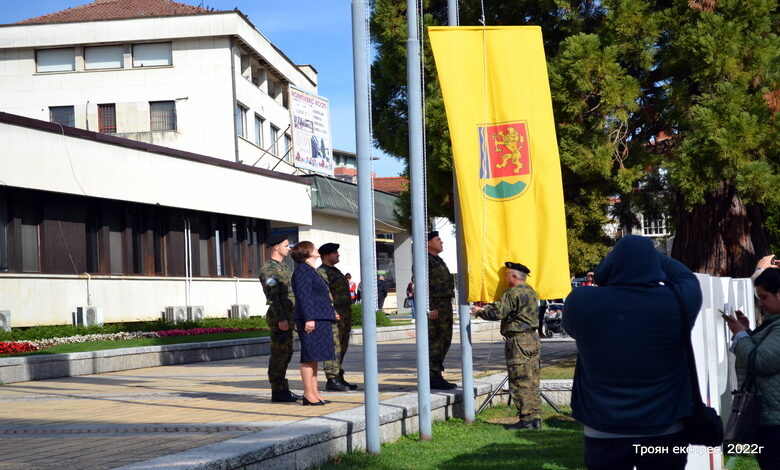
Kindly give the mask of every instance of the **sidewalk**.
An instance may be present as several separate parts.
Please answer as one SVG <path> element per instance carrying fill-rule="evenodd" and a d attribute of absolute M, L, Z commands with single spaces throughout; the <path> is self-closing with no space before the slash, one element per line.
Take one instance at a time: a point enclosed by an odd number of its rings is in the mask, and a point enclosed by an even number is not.
<path fill-rule="evenodd" d="M 332 403 L 323 407 L 303 407 L 299 404 L 270 403 L 270 389 L 266 377 L 268 356 L 255 356 L 242 359 L 151 368 L 95 375 L 0 385 L 0 469 L 109 469 L 227 440 L 317 416 L 363 406 L 363 391 L 344 393 L 323 393 Z M 380 399 L 384 400 L 416 389 L 414 340 L 379 343 Z M 504 371 L 503 341 L 497 330 L 473 334 L 474 376 Z M 574 354 L 574 343 L 570 341 L 545 341 L 542 350 L 544 364 Z M 352 346 L 346 358 L 347 381 L 362 385 L 362 351 L 360 346 Z M 445 376 L 459 383 L 459 340 L 456 333 L 447 362 Z M 293 390 L 300 390 L 296 352 L 288 376 Z M 324 389 L 324 376 L 320 372 L 320 384 Z"/>

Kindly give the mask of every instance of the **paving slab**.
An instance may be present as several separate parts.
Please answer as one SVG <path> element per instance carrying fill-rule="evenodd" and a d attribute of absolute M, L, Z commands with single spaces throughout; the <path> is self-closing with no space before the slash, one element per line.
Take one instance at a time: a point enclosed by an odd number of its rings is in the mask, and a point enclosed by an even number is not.
<path fill-rule="evenodd" d="M 292 424 L 304 420 L 356 409 L 363 405 L 363 391 L 322 394 L 333 402 L 323 407 L 304 407 L 299 404 L 271 403 L 266 373 L 268 356 L 253 356 L 237 359 L 130 370 L 118 372 L 0 385 L 0 469 L 107 469 L 130 465 L 219 443 L 266 434 L 261 431 L 277 428 L 291 433 L 295 428 Z M 415 344 L 412 338 L 378 344 L 381 401 L 416 391 Z M 483 376 L 504 371 L 503 340 L 497 330 L 473 333 L 474 376 Z M 548 363 L 571 356 L 576 352 L 573 341 L 544 341 L 542 351 L 543 362 Z M 362 351 L 359 344 L 350 347 L 345 361 L 346 379 L 362 387 Z M 460 382 L 459 340 L 456 333 L 446 364 L 445 376 L 451 381 Z M 292 389 L 301 391 L 297 352 L 288 374 Z M 324 389 L 324 374 L 320 371 L 320 384 Z"/>

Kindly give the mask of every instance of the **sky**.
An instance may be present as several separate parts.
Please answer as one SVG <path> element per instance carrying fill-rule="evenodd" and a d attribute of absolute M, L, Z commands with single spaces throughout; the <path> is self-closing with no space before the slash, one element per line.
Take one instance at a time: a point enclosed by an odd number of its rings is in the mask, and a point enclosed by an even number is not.
<path fill-rule="evenodd" d="M 354 101 L 352 53 L 351 0 L 297 0 L 293 1 L 261 0 L 177 0 L 181 3 L 212 8 L 216 10 L 232 10 L 236 8 L 243 12 L 259 31 L 287 55 L 294 64 L 311 64 L 319 73 L 319 94 L 329 100 L 334 148 L 355 153 Z M 85 4 L 93 0 L 0 0 L 0 24 L 7 24 Z M 379 159 L 373 162 L 374 170 L 378 176 L 397 176 L 404 170 L 402 162 L 375 149 L 374 153 Z"/>

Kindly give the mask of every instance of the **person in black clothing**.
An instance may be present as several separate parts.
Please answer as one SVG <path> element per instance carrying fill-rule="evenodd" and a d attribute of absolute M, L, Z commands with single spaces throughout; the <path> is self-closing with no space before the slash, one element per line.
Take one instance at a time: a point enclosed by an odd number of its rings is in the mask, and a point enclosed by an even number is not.
<path fill-rule="evenodd" d="M 377 279 L 377 294 L 378 298 L 377 309 L 382 310 L 385 299 L 388 293 L 388 291 L 384 276 L 379 275 Z"/>

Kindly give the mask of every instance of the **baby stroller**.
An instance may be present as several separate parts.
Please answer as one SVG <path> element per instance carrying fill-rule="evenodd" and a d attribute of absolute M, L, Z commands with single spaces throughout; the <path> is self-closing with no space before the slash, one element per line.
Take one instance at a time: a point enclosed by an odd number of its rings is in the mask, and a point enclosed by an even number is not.
<path fill-rule="evenodd" d="M 563 307 L 563 303 L 548 303 L 544 316 L 544 329 L 546 337 L 549 338 L 553 337 L 553 334 L 557 333 L 564 337 L 568 336 L 563 327 L 562 323 Z"/>

